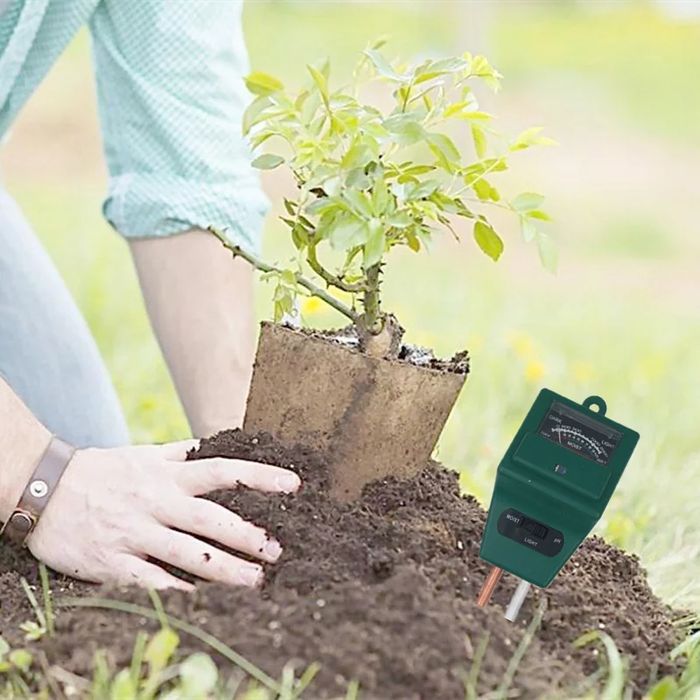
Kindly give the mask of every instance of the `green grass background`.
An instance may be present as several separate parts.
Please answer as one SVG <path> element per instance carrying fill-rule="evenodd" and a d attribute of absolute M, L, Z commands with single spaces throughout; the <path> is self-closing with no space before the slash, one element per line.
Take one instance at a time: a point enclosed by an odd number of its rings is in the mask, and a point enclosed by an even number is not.
<path fill-rule="evenodd" d="M 542 270 L 535 251 L 521 242 L 514 222 L 505 222 L 507 252 L 497 266 L 480 254 L 467 234 L 460 245 L 445 240 L 427 256 L 398 254 L 386 279 L 386 307 L 396 312 L 408 330 L 408 339 L 448 355 L 465 346 L 471 350 L 474 368 L 439 446 L 438 457 L 461 473 L 462 485 L 487 503 L 498 462 L 540 387 L 546 386 L 581 400 L 592 393 L 606 397 L 611 417 L 640 431 L 640 444 L 597 531 L 642 558 L 656 591 L 671 603 L 700 611 L 700 377 L 698 356 L 700 343 L 698 187 L 700 90 L 700 18 L 675 18 L 646 3 L 292 2 L 257 0 L 246 5 L 245 22 L 252 65 L 297 83 L 306 63 L 330 55 L 336 76 L 346 74 L 357 52 L 379 35 L 391 35 L 388 54 L 412 58 L 471 50 L 485 52 L 506 77 L 503 93 L 485 100 L 506 131 L 542 124 L 560 146 L 524 155 L 508 179 L 510 186 L 545 192 L 555 221 L 551 228 L 561 247 L 561 268 L 555 277 Z M 96 120 L 87 36 L 80 34 L 23 113 L 11 140 L 0 153 L 6 186 L 16 196 L 65 277 L 95 335 L 117 386 L 135 441 L 161 441 L 186 436 L 187 426 L 149 328 L 126 246 L 101 220 L 100 205 L 105 186 Z M 266 226 L 265 249 L 269 258 L 285 259 L 286 235 L 272 214 Z M 260 317 L 270 316 L 270 290 L 261 286 L 257 301 Z M 283 191 L 286 183 L 273 174 L 264 183 L 274 197 Z M 338 321 L 324 311 L 308 319 L 321 325 Z"/>

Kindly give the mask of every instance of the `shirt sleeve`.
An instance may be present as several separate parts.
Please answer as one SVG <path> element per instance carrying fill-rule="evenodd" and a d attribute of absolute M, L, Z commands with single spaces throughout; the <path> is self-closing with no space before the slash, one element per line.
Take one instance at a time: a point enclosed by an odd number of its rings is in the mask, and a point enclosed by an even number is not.
<path fill-rule="evenodd" d="M 192 228 L 213 225 L 228 230 L 233 242 L 257 250 L 267 203 L 255 171 L 250 167 L 250 153 L 241 134 L 241 117 L 248 99 L 242 77 L 248 70 L 241 20 L 242 0 L 101 0 L 90 21 L 96 69 L 97 90 L 105 151 L 110 178 L 104 213 L 108 221 L 126 238 L 165 236 Z"/>

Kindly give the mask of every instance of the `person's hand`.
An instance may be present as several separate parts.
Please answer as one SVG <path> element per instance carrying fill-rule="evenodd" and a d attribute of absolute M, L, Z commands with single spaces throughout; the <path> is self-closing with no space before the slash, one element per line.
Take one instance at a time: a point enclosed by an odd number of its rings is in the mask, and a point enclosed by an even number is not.
<path fill-rule="evenodd" d="M 238 483 L 266 492 L 294 492 L 300 487 L 299 477 L 291 471 L 264 464 L 235 459 L 213 458 L 184 462 L 187 451 L 199 443 L 195 440 L 163 445 L 81 450 L 76 452 L 28 543 L 31 552 L 53 569 L 80 579 L 95 582 L 135 583 L 155 588 L 175 587 L 189 591 L 193 587 L 149 561 L 147 557 L 170 564 L 203 579 L 250 586 L 259 585 L 263 576 L 262 567 L 227 553 L 197 538 L 202 537 L 265 562 L 274 562 L 281 553 L 281 546 L 265 532 L 222 506 L 197 497 L 217 489 L 234 487 Z"/>

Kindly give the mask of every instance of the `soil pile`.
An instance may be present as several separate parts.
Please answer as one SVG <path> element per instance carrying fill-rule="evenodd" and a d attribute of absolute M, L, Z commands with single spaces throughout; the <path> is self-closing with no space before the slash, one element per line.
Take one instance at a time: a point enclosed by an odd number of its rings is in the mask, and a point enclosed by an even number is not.
<path fill-rule="evenodd" d="M 481 611 L 474 602 L 488 568 L 477 556 L 486 513 L 473 498 L 460 496 L 456 476 L 433 463 L 411 480 L 386 479 L 367 485 L 360 500 L 342 505 L 326 496 L 326 472 L 322 458 L 305 448 L 283 449 L 267 436 L 249 437 L 239 431 L 226 431 L 206 441 L 192 458 L 222 456 L 252 459 L 294 469 L 305 483 L 298 495 L 267 496 L 243 488 L 212 494 L 211 498 L 267 529 L 285 546 L 281 560 L 269 569 L 261 592 L 201 583 L 193 595 L 170 591 L 161 596 L 169 613 L 205 629 L 276 678 L 291 658 L 301 667 L 317 660 L 322 666 L 307 696 L 313 698 L 344 697 L 349 680 L 358 679 L 362 698 L 416 700 L 465 698 L 465 679 L 486 643 L 479 667 L 477 691 L 498 688 L 529 623 L 546 597 L 546 609 L 540 627 L 520 662 L 511 685 L 519 697 L 537 698 L 555 689 L 580 690 L 586 676 L 598 669 L 601 659 L 592 647 L 575 650 L 570 643 L 585 632 L 595 628 L 609 633 L 629 660 L 630 683 L 636 696 L 642 693 L 656 676 L 673 671 L 667 655 L 678 640 L 668 609 L 652 594 L 637 560 L 596 538 L 587 540 L 548 590 L 530 595 L 515 626 L 503 619 L 503 609 L 515 587 L 514 578 L 505 576 L 490 607 Z M 62 609 L 57 621 L 57 637 L 41 641 L 50 662 L 88 676 L 95 649 L 106 648 L 113 663 L 128 664 L 137 630 L 155 627 L 134 615 L 90 609 Z M 18 581 L 21 574 L 35 577 L 35 566 L 28 556 L 5 547 L 0 549 L 0 635 L 18 642 L 17 626 L 32 616 Z M 147 595 L 135 588 L 100 589 L 62 579 L 56 581 L 55 595 L 98 595 L 149 604 Z M 182 634 L 184 651 L 208 648 Z"/>

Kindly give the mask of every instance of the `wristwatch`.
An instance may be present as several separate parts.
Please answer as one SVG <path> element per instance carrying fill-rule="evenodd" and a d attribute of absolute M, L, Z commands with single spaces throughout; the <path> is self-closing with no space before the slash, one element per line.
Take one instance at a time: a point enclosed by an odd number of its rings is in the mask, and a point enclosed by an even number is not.
<path fill-rule="evenodd" d="M 75 452 L 75 448 L 59 438 L 53 436 L 41 458 L 24 490 L 16 507 L 0 531 L 0 536 L 5 536 L 10 540 L 19 544 L 24 544 L 35 528 L 38 521 Z"/>

